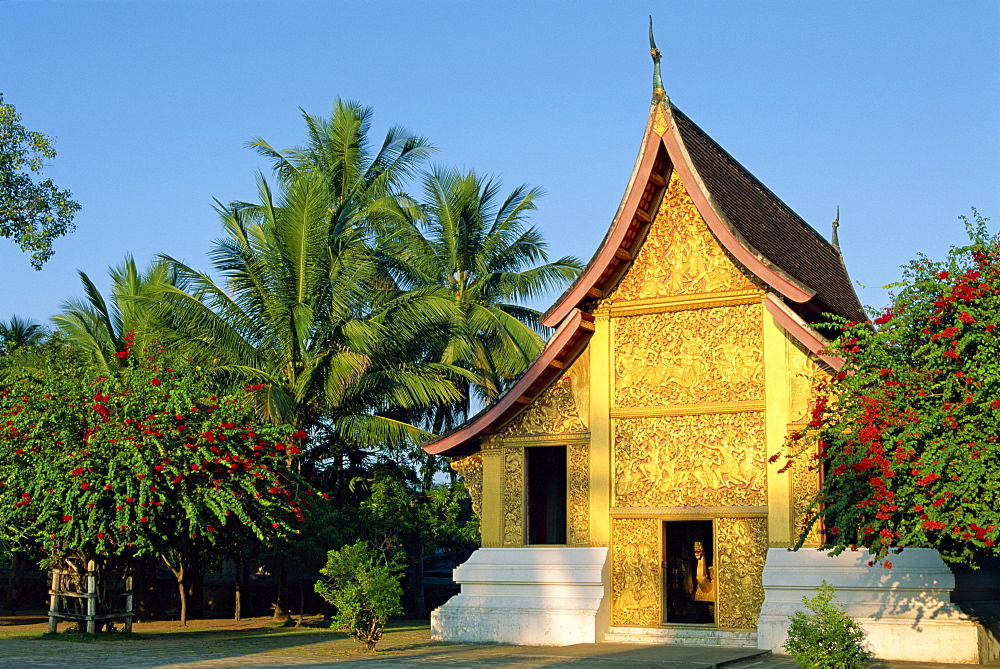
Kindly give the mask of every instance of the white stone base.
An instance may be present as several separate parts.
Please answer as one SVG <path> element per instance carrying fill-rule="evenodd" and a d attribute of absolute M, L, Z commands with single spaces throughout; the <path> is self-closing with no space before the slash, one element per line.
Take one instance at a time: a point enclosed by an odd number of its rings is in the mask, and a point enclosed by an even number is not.
<path fill-rule="evenodd" d="M 935 551 L 927 549 L 909 549 L 890 557 L 893 568 L 868 567 L 869 553 L 847 551 L 835 557 L 811 548 L 793 552 L 783 549 L 769 549 L 763 576 L 765 598 L 758 624 L 758 642 L 760 648 L 784 655 L 783 645 L 787 638 L 788 618 L 795 610 L 803 609 L 802 596 L 813 597 L 824 579 L 837 587 L 835 600 L 866 631 L 868 648 L 880 659 L 975 664 L 1000 658 L 1000 643 L 986 627 L 966 615 L 951 602 L 950 595 L 955 586 L 954 576 Z"/>
<path fill-rule="evenodd" d="M 601 641 L 609 627 L 608 585 L 609 581 L 608 549 L 583 547 L 527 547 L 523 548 L 480 548 L 463 564 L 454 570 L 454 580 L 461 585 L 461 592 L 430 614 L 432 639 L 455 642 L 484 642 L 558 646 Z"/>
<path fill-rule="evenodd" d="M 674 625 L 651 628 L 613 626 L 605 637 L 606 642 L 635 643 L 658 645 L 706 646 L 729 648 L 758 648 L 757 633 L 751 631 L 725 630 L 707 626 L 693 626 Z"/>

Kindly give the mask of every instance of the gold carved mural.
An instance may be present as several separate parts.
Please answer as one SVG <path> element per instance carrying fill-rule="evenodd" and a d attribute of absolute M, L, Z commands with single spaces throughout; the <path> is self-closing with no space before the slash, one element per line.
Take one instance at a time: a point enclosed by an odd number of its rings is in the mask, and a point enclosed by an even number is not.
<path fill-rule="evenodd" d="M 764 385 L 763 362 L 762 307 L 753 304 L 625 317 L 615 319 L 615 402 L 617 406 L 632 407 L 713 402 L 729 402 L 762 399 Z"/>
<path fill-rule="evenodd" d="M 502 512 L 502 543 L 506 546 L 517 546 L 523 544 L 523 529 L 524 505 L 523 494 L 524 478 L 523 467 L 524 457 L 523 448 L 504 448 L 504 457 L 503 485 L 502 498 L 503 503 Z"/>
<path fill-rule="evenodd" d="M 749 286 L 750 282 L 729 258 L 711 233 L 681 181 L 678 174 L 674 171 L 654 221 L 632 267 L 613 295 L 615 300 L 631 300 L 675 295 L 736 290 Z"/>
<path fill-rule="evenodd" d="M 813 389 L 818 381 L 829 379 L 829 374 L 805 351 L 786 333 L 786 357 L 788 374 L 790 405 L 790 415 L 789 422 L 808 422 L 811 402 L 815 393 Z"/>
<path fill-rule="evenodd" d="M 616 419 L 613 457 L 614 477 L 614 505 L 620 507 L 665 506 L 766 506 L 764 416 L 762 412 L 741 413 Z"/>
<path fill-rule="evenodd" d="M 796 543 L 806 526 L 808 518 L 806 511 L 819 488 L 819 471 L 812 467 L 816 462 L 810 458 L 808 454 L 802 454 L 787 472 L 791 477 L 792 499 L 792 541 Z M 803 545 L 807 547 L 816 547 L 821 545 L 819 527 L 819 523 L 815 523 L 811 529 Z"/>
<path fill-rule="evenodd" d="M 450 467 L 462 477 L 465 486 L 470 495 L 473 512 L 481 517 L 482 499 L 483 467 L 482 456 L 479 452 L 465 457 L 455 459 L 450 462 Z"/>
<path fill-rule="evenodd" d="M 718 585 L 717 604 L 718 608 L 717 623 L 719 627 L 751 630 L 756 629 L 758 617 L 764 598 L 762 576 L 768 545 L 766 518 L 718 518 L 716 523 L 718 555 L 717 562 Z"/>
<path fill-rule="evenodd" d="M 583 421 L 577 407 L 571 374 L 565 373 L 556 382 L 543 392 L 520 414 L 507 425 L 502 432 L 503 436 L 518 436 L 579 433 L 587 431 L 587 427 Z"/>
<path fill-rule="evenodd" d="M 612 562 L 611 591 L 612 601 L 611 624 L 618 626 L 655 626 L 661 624 L 661 591 L 660 520 L 653 518 L 617 518 L 612 520 Z"/>
<path fill-rule="evenodd" d="M 567 446 L 567 543 L 571 545 L 589 545 L 589 508 L 590 504 L 589 495 L 589 478 L 590 474 L 589 457 L 589 446 L 585 444 L 572 444 Z"/>

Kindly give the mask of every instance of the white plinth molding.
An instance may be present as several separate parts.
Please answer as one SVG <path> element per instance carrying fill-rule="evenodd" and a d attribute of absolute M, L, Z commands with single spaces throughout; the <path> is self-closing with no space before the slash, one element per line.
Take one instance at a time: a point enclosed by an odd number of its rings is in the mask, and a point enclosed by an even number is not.
<path fill-rule="evenodd" d="M 936 552 L 928 549 L 908 549 L 890 558 L 893 568 L 867 567 L 870 557 L 867 552 L 845 552 L 835 557 L 811 548 L 793 552 L 783 549 L 769 549 L 763 576 L 765 598 L 758 624 L 758 647 L 784 654 L 782 646 L 787 638 L 788 618 L 795 610 L 803 609 L 802 596 L 813 596 L 824 580 L 837 586 L 835 602 L 843 605 L 846 613 L 856 620 L 866 633 L 868 647 L 879 659 L 979 664 L 1000 657 L 1000 644 L 987 627 L 969 617 L 951 602 L 951 593 L 955 586 L 955 577 Z"/>
<path fill-rule="evenodd" d="M 609 628 L 609 569 L 607 548 L 572 547 L 526 547 L 522 548 L 480 548 L 468 560 L 454 571 L 454 580 L 461 585 L 461 592 L 431 614 L 432 639 L 456 642 L 488 642 L 530 645 L 566 645 L 601 641 Z"/>

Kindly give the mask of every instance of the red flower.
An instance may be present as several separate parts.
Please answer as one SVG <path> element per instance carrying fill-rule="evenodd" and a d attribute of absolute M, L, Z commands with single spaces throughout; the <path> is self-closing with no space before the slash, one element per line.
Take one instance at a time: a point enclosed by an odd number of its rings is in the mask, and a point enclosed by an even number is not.
<path fill-rule="evenodd" d="M 98 539 L 102 539 L 105 538 L 106 535 L 104 533 L 100 532 L 98 532 L 96 536 L 97 536 Z"/>
<path fill-rule="evenodd" d="M 125 359 L 129 357 L 129 352 L 127 351 L 123 351 L 121 352 L 117 352 L 114 354 L 116 358 L 121 359 Z"/>
<path fill-rule="evenodd" d="M 72 516 L 68 515 L 63 515 L 62 517 L 62 521 L 65 522 L 69 522 L 72 520 Z"/>
<path fill-rule="evenodd" d="M 308 435 L 304 430 L 300 429 L 291 435 L 294 437 L 303 439 L 308 438 Z"/>
<path fill-rule="evenodd" d="M 143 517 L 139 519 L 140 524 L 141 523 L 146 523 L 148 522 L 148 518 L 147 517 Z"/>
<path fill-rule="evenodd" d="M 162 383 L 161 382 L 159 378 L 154 378 L 149 382 L 154 386 L 158 386 Z"/>

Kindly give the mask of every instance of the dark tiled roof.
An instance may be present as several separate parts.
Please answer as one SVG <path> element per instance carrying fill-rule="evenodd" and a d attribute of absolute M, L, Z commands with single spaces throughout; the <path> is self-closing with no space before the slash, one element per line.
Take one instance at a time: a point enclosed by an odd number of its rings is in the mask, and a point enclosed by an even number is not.
<path fill-rule="evenodd" d="M 829 311 L 853 320 L 865 320 L 866 316 L 855 293 L 839 253 L 814 230 L 679 110 L 674 107 L 673 112 L 686 148 L 694 165 L 723 214 L 743 238 L 774 265 L 815 291 L 817 295 L 806 305 L 789 304 L 811 322 L 822 320 L 818 313 Z"/>

